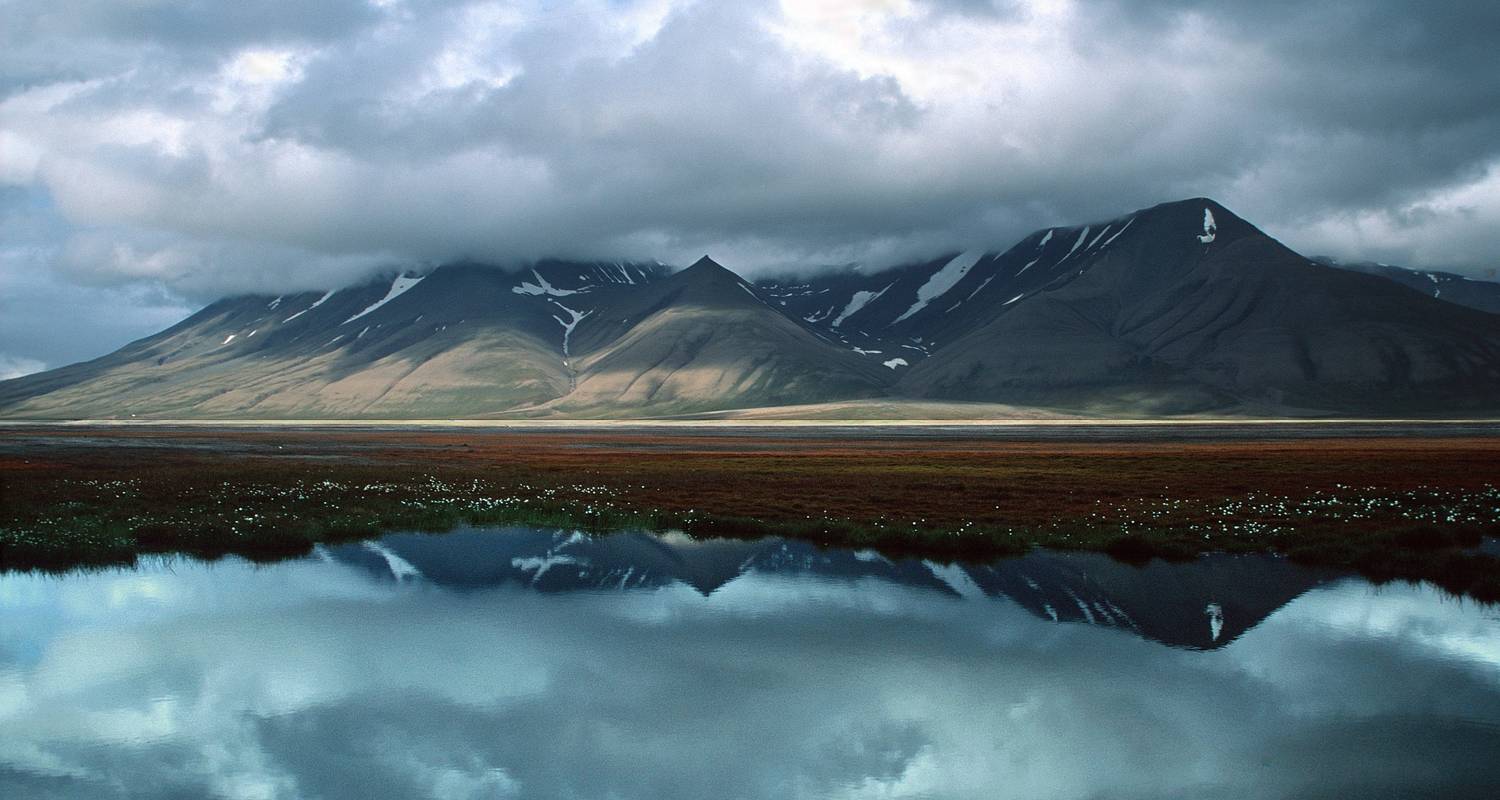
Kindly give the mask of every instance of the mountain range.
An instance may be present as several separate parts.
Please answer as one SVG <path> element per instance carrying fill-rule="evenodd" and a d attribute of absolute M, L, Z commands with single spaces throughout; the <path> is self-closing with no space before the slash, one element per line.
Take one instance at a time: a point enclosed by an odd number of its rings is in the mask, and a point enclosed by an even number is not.
<path fill-rule="evenodd" d="M 1447 271 L 1418 270 L 1373 262 L 1344 262 L 1325 256 L 1315 256 L 1312 260 L 1327 266 L 1384 277 L 1404 285 L 1435 298 L 1493 313 L 1500 313 L 1500 284 L 1492 280 L 1479 280 Z"/>
<path fill-rule="evenodd" d="M 960 252 L 875 272 L 846 269 L 795 279 L 746 280 L 707 257 L 678 272 L 659 263 L 542 261 L 518 272 L 475 263 L 450 264 L 332 290 L 221 299 L 172 327 L 101 358 L 0 383 L 0 417 L 277 419 L 572 418 L 744 415 L 982 417 L 1004 415 L 1476 416 L 1500 411 L 1500 284 L 1435 273 L 1303 257 L 1212 200 L 1199 198 L 1160 205 L 1101 222 L 1037 231 L 1004 252 Z"/>
<path fill-rule="evenodd" d="M 1303 593 L 1336 578 L 1334 574 L 1289 563 L 1272 555 L 1209 554 L 1186 564 L 1155 561 L 1138 566 L 1121 563 L 1104 554 L 1042 551 L 986 564 L 891 559 L 872 550 L 825 549 L 804 541 L 769 538 L 754 540 L 693 539 L 679 533 L 622 532 L 600 537 L 575 531 L 514 528 L 497 537 L 493 530 L 462 530 L 438 536 L 401 532 L 363 543 L 320 548 L 319 556 L 360 567 L 387 580 L 425 584 L 455 591 L 479 591 L 509 584 L 549 593 L 650 590 L 681 583 L 709 597 L 727 585 L 751 575 L 773 575 L 830 582 L 874 582 L 939 593 L 969 601 L 1008 600 L 1043 620 L 1111 627 L 1172 646 L 1209 650 L 1224 646 Z"/>

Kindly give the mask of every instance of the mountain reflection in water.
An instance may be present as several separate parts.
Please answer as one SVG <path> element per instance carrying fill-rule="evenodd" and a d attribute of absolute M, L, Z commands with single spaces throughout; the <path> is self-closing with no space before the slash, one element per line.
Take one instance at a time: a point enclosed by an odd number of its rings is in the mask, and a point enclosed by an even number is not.
<path fill-rule="evenodd" d="M 1102 554 L 1044 552 L 985 565 L 941 563 L 929 560 L 893 560 L 873 550 L 822 549 L 808 542 L 775 538 L 757 540 L 693 539 L 681 534 L 620 533 L 601 537 L 572 531 L 517 528 L 498 538 L 491 531 L 465 530 L 438 537 L 421 534 L 396 534 L 377 541 L 319 551 L 326 557 L 366 567 L 373 575 L 399 581 L 420 581 L 455 589 L 476 589 L 513 583 L 545 592 L 658 588 L 681 582 L 707 596 L 750 573 L 804 576 L 826 582 L 875 580 L 967 598 L 1005 598 L 1047 620 L 1118 627 L 1166 644 L 1208 649 L 1229 643 L 1282 605 L 1329 578 L 1332 573 L 1303 568 L 1266 555 L 1210 555 L 1184 565 L 1155 561 L 1137 568 Z"/>
<path fill-rule="evenodd" d="M 1098 555 L 1046 553 L 980 566 L 900 560 L 785 541 L 693 541 L 683 536 L 516 530 L 393 536 L 263 568 L 234 559 L 209 564 L 154 558 L 131 570 L 0 576 L 0 797 L 938 797 L 942 798 L 1500 796 L 1500 613 L 1414 585 L 1372 586 L 1259 557 L 1220 557 L 1135 568 Z"/>

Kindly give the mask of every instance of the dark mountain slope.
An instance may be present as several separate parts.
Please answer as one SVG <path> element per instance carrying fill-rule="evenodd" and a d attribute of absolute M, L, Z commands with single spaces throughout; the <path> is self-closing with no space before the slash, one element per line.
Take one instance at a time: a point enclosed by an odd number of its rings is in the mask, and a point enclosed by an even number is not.
<path fill-rule="evenodd" d="M 958 252 L 935 260 L 905 265 L 870 274 L 847 271 L 796 281 L 770 279 L 759 284 L 764 292 L 787 311 L 859 353 L 879 362 L 901 359 L 894 367 L 900 371 L 1002 315 L 1012 306 L 1044 290 L 1070 280 L 1094 258 L 1107 251 L 1139 223 L 1136 214 L 1101 223 L 1039 230 L 1003 253 Z"/>
<path fill-rule="evenodd" d="M 1370 262 L 1344 263 L 1328 257 L 1313 257 L 1313 261 L 1330 267 L 1378 276 L 1394 281 L 1425 295 L 1490 313 L 1500 314 L 1500 284 L 1492 280 L 1480 280 L 1444 271 L 1418 270 Z"/>
<path fill-rule="evenodd" d="M 1249 402 L 1270 409 L 1302 409 L 1377 414 L 1434 413 L 1495 410 L 1500 401 L 1500 317 L 1421 297 L 1389 281 L 1327 268 L 1308 261 L 1211 201 L 1201 199 L 1159 206 L 1138 214 L 1136 223 L 1109 247 L 1078 258 L 1076 272 L 1062 276 L 906 373 L 897 390 L 926 397 L 1072 405 L 1082 402 L 1143 402 L 1143 410 L 1203 410 Z"/>

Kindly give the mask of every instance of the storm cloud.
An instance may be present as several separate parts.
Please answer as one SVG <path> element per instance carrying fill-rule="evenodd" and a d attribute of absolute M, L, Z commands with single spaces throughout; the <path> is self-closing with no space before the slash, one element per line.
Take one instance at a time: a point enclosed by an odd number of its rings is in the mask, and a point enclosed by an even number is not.
<path fill-rule="evenodd" d="M 1487 274 L 1500 260 L 1500 84 L 1492 53 L 1500 40 L 1500 8 L 1489 2 L 1229 2 L 1225 0 L 890 0 L 801 2 L 669 0 L 503 3 L 421 0 L 214 3 L 11 0 L 0 39 L 0 272 L 6 315 L 77 316 L 75 327 L 24 342 L 17 322 L 0 320 L 0 361 L 54 364 L 103 351 L 156 327 L 160 317 L 224 293 L 324 288 L 397 265 L 470 258 L 509 264 L 545 256 L 691 260 L 703 251 L 744 272 L 859 262 L 873 267 L 968 246 L 1004 247 L 1038 226 L 1089 221 L 1179 197 L 1211 195 L 1301 251 Z M 101 327 L 106 300 L 140 325 Z"/>

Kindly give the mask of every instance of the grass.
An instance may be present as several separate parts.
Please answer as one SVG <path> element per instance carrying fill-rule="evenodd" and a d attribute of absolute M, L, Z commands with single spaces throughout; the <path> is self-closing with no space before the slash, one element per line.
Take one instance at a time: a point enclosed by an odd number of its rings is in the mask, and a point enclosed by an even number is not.
<path fill-rule="evenodd" d="M 1487 482 L 1500 458 L 1500 442 L 1489 440 L 1355 440 L 1197 444 L 997 442 L 960 437 L 912 440 L 671 434 L 443 432 L 117 431 L 62 429 L 41 435 L 0 434 L 0 568 L 63 569 L 84 564 L 129 563 L 142 552 L 178 552 L 209 559 L 231 553 L 265 561 L 305 553 L 316 543 L 359 540 L 393 529 L 441 531 L 462 523 L 576 528 L 589 531 L 677 529 L 702 537 L 787 536 L 831 546 L 870 547 L 892 555 L 985 561 L 1039 547 L 1104 551 L 1125 562 L 1191 559 L 1206 551 L 1276 552 L 1305 563 L 1352 569 L 1377 580 L 1428 580 L 1460 596 L 1500 601 L 1500 560 L 1472 550 L 1484 536 L 1500 533 L 1500 491 Z"/>

